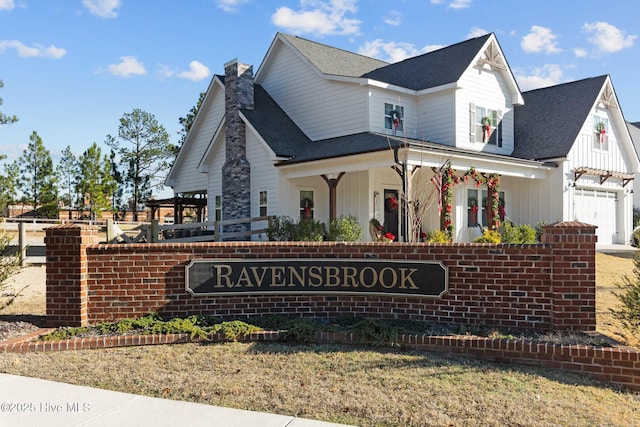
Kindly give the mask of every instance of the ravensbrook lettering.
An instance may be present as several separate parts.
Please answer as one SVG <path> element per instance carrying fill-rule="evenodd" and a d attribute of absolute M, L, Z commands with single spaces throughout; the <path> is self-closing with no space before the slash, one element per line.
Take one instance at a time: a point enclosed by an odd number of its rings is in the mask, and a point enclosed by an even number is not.
<path fill-rule="evenodd" d="M 440 296 L 447 291 L 448 273 L 447 267 L 437 261 L 355 260 L 351 259 L 261 260 L 231 260 L 194 260 L 186 268 L 187 291 L 195 295 L 229 294 L 298 293 L 321 294 L 325 293 L 378 294 L 402 294 L 422 296 Z"/>
<path fill-rule="evenodd" d="M 377 286 L 387 289 L 419 289 L 412 276 L 418 268 L 401 268 L 384 267 L 378 270 L 368 265 L 359 269 L 352 266 L 265 266 L 241 267 L 236 275 L 232 264 L 220 264 L 214 266 L 215 288 L 274 288 L 300 287 L 355 288 L 362 287 L 371 289 Z"/>

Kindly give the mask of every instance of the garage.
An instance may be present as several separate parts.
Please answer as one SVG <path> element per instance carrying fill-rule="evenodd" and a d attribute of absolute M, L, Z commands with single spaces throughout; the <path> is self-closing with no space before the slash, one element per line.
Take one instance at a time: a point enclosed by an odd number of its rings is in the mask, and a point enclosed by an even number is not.
<path fill-rule="evenodd" d="M 599 244 L 610 244 L 617 243 L 617 216 L 617 202 L 618 200 L 616 192 L 610 191 L 577 188 L 575 191 L 575 202 L 574 211 L 576 220 L 582 222 L 598 226 L 596 232 Z"/>

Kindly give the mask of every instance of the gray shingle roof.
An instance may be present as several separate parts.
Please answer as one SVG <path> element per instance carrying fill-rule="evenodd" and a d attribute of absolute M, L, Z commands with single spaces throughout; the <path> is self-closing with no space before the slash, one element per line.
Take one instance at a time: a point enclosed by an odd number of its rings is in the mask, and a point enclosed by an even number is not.
<path fill-rule="evenodd" d="M 352 77 L 359 77 L 366 73 L 378 68 L 388 65 L 388 63 L 383 61 L 315 42 L 296 36 L 280 33 L 280 35 L 299 51 L 316 67 L 324 74 Z"/>
<path fill-rule="evenodd" d="M 380 68 L 363 75 L 364 77 L 403 87 L 414 90 L 422 90 L 458 81 L 463 73 L 469 66 L 491 34 L 464 41 L 453 45 Z"/>
<path fill-rule="evenodd" d="M 516 107 L 514 113 L 515 118 L 514 129 L 515 146 L 512 156 L 518 158 L 540 160 L 549 159 L 566 156 L 573 145 L 595 102 L 608 76 L 599 76 L 522 93 L 525 105 Z"/>
<path fill-rule="evenodd" d="M 278 157 L 291 157 L 311 142 L 310 140 L 280 107 L 266 91 L 262 86 L 256 84 L 254 87 L 254 110 L 242 109 L 242 112 L 250 123 L 254 127 Z"/>

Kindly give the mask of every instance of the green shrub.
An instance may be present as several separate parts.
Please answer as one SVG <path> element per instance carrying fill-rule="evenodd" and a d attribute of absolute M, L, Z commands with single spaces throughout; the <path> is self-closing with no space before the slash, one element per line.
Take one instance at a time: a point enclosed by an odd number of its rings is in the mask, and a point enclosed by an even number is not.
<path fill-rule="evenodd" d="M 345 217 L 341 216 L 336 219 L 330 221 L 329 227 L 328 240 L 331 241 L 335 241 L 354 242 L 362 240 L 364 232 L 362 225 L 360 224 L 355 216 L 350 215 Z"/>
<path fill-rule="evenodd" d="M 291 241 L 294 233 L 295 224 L 291 218 L 287 216 L 278 216 L 270 221 L 267 231 L 267 234 L 270 241 Z"/>
<path fill-rule="evenodd" d="M 452 241 L 451 236 L 449 232 L 445 230 L 436 230 L 431 232 L 427 233 L 426 242 L 433 243 L 448 243 Z"/>
<path fill-rule="evenodd" d="M 632 279 L 624 275 L 622 283 L 616 283 L 619 292 L 614 293 L 620 304 L 614 309 L 610 309 L 613 316 L 620 321 L 624 328 L 630 331 L 636 337 L 640 337 L 640 255 L 637 251 L 634 258 L 634 273 L 635 277 Z"/>
<path fill-rule="evenodd" d="M 267 230 L 267 234 L 270 241 L 323 241 L 325 233 L 324 225 L 318 221 L 311 219 L 302 219 L 299 223 L 295 223 L 292 218 L 285 216 L 280 216 L 271 220 Z"/>
<path fill-rule="evenodd" d="M 218 324 L 211 328 L 211 332 L 218 333 L 222 333 L 227 340 L 235 341 L 239 338 L 247 336 L 254 332 L 262 330 L 257 326 L 243 322 L 243 321 L 236 320 L 236 321 L 223 322 Z"/>
<path fill-rule="evenodd" d="M 474 238 L 474 243 L 490 243 L 497 244 L 501 243 L 501 237 L 499 232 L 495 230 L 487 229 L 486 229 L 483 234 L 483 235 L 475 239 Z"/>
<path fill-rule="evenodd" d="M 536 230 L 528 224 L 518 225 L 514 225 L 513 222 L 507 220 L 503 222 L 499 230 L 502 243 L 525 244 L 532 244 L 537 242 L 536 235 Z"/>
<path fill-rule="evenodd" d="M 638 227 L 633 230 L 633 231 L 630 244 L 635 247 L 640 247 L 640 227 Z"/>
<path fill-rule="evenodd" d="M 292 238 L 293 241 L 306 241 L 310 242 L 317 241 L 321 241 L 324 239 L 325 231 L 323 224 L 318 221 L 311 219 L 304 219 L 299 222 L 293 229 L 293 233 Z"/>

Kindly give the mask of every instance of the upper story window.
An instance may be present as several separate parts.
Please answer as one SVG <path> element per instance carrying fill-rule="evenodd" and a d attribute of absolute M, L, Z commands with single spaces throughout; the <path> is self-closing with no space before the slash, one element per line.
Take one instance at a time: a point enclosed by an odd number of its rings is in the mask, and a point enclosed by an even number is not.
<path fill-rule="evenodd" d="M 392 130 L 395 135 L 397 131 L 402 133 L 404 124 L 404 107 L 399 105 L 389 104 L 391 103 L 385 103 L 385 129 Z"/>
<path fill-rule="evenodd" d="M 470 126 L 471 142 L 483 143 L 502 147 L 502 112 L 499 110 L 495 110 L 480 106 L 471 103 L 470 108 Z"/>
<path fill-rule="evenodd" d="M 597 149 L 608 151 L 609 146 L 608 142 L 609 138 L 609 130 L 610 130 L 608 118 L 602 116 L 596 115 L 593 116 L 593 147 Z"/>

